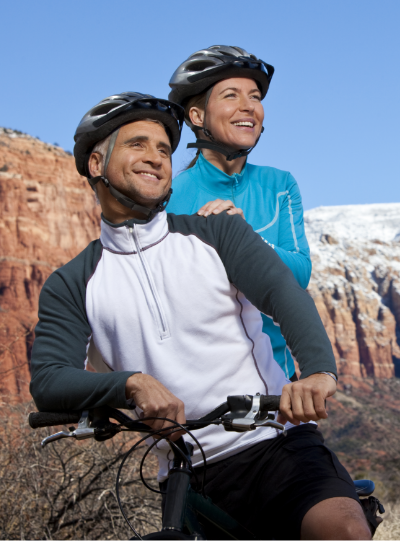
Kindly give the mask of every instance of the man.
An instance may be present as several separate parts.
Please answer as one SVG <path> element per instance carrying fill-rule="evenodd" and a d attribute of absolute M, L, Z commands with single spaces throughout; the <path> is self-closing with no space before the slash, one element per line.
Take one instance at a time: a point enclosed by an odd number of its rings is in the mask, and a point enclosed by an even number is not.
<path fill-rule="evenodd" d="M 336 391 L 336 369 L 331 346 L 312 300 L 298 285 L 291 272 L 269 246 L 240 217 L 223 214 L 207 217 L 166 215 L 165 208 L 171 193 L 171 155 L 178 145 L 183 114 L 177 105 L 138 93 L 123 93 L 103 100 L 86 114 L 76 131 L 74 152 L 78 171 L 87 176 L 102 206 L 101 238 L 91 243 L 79 256 L 50 276 L 40 295 L 39 317 L 32 357 L 32 394 L 40 411 L 79 410 L 108 404 L 123 409 L 131 399 L 146 416 L 166 417 L 184 423 L 186 416 L 198 419 L 232 394 L 282 394 L 280 419 L 288 422 L 288 437 L 277 436 L 276 430 L 269 428 L 247 433 L 228 432 L 213 426 L 200 430 L 199 437 L 211 466 L 206 488 L 216 504 L 233 514 L 260 538 L 326 538 L 349 539 L 369 538 L 369 531 L 349 475 L 325 446 L 314 425 L 292 426 L 326 417 L 325 400 Z M 263 333 L 260 311 L 273 318 L 281 327 L 285 339 L 301 366 L 302 380 L 290 384 L 274 360 L 268 337 Z M 160 482 L 168 476 L 168 455 L 164 442 L 159 445 Z M 165 421 L 148 422 L 154 430 L 170 426 Z M 84 371 L 87 353 L 97 373 Z M 253 485 L 241 481 L 247 469 L 255 479 Z M 193 464 L 201 468 L 201 458 L 195 450 Z M 250 509 L 245 504 L 255 497 L 258 504 Z M 266 523 L 265 517 L 271 510 L 275 520 Z"/>

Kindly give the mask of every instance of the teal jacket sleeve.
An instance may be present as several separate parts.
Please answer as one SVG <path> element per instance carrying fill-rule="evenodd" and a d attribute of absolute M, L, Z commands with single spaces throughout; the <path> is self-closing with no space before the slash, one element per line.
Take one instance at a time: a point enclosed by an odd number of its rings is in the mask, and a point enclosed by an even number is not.
<path fill-rule="evenodd" d="M 289 267 L 301 287 L 305 289 L 308 285 L 311 275 L 312 266 L 309 248 L 304 229 L 302 200 L 298 186 L 293 176 L 289 174 L 288 177 L 287 192 L 281 203 L 279 226 L 279 246 L 274 246 L 276 252 L 284 263 Z"/>

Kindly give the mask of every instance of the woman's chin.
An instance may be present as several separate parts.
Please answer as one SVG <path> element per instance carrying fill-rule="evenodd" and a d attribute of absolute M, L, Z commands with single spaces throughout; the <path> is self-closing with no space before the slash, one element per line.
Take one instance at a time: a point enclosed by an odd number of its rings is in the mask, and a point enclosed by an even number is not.
<path fill-rule="evenodd" d="M 239 138 L 231 139 L 229 142 L 225 143 L 228 146 L 237 150 L 250 148 L 254 146 L 257 140 L 253 137 L 241 137 Z"/>

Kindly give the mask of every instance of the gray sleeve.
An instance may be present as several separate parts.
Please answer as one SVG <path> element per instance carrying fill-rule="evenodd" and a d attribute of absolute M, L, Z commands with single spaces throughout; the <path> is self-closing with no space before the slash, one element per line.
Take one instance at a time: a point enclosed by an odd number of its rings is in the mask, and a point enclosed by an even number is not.
<path fill-rule="evenodd" d="M 35 330 L 35 339 L 32 352 L 31 365 L 32 376 L 30 390 L 39 411 L 53 411 L 80 410 L 105 405 L 122 408 L 127 406 L 125 395 L 126 379 L 135 372 L 92 373 L 84 370 L 87 348 L 92 333 L 86 315 L 86 283 L 101 255 L 101 245 L 92 243 L 86 250 L 65 266 L 53 273 L 46 282 L 42 289 L 39 300 L 39 321 Z"/>
<path fill-rule="evenodd" d="M 299 363 L 302 378 L 321 371 L 328 371 L 337 375 L 336 363 L 330 342 L 314 303 L 308 293 L 301 288 L 292 272 L 270 246 L 238 215 L 230 216 L 224 212 L 218 215 L 212 215 L 207 218 L 192 216 L 174 216 L 171 220 L 175 227 L 187 231 L 187 234 L 194 234 L 216 249 L 225 267 L 229 279 L 259 311 L 273 318 L 280 326 L 281 331 L 293 355 Z"/>

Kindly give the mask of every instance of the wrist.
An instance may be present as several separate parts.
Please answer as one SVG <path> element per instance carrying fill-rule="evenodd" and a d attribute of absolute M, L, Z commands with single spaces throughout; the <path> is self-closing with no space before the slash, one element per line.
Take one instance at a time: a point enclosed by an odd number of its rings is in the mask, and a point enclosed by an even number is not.
<path fill-rule="evenodd" d="M 126 381 L 125 388 L 125 395 L 127 400 L 132 399 L 134 399 L 134 395 L 140 387 L 140 376 L 143 375 L 142 372 L 136 372 L 130 376 Z"/>
<path fill-rule="evenodd" d="M 327 375 L 334 379 L 334 380 L 337 385 L 338 380 L 337 376 L 334 373 L 326 371 L 323 371 L 315 373 L 318 374 L 322 374 Z"/>

